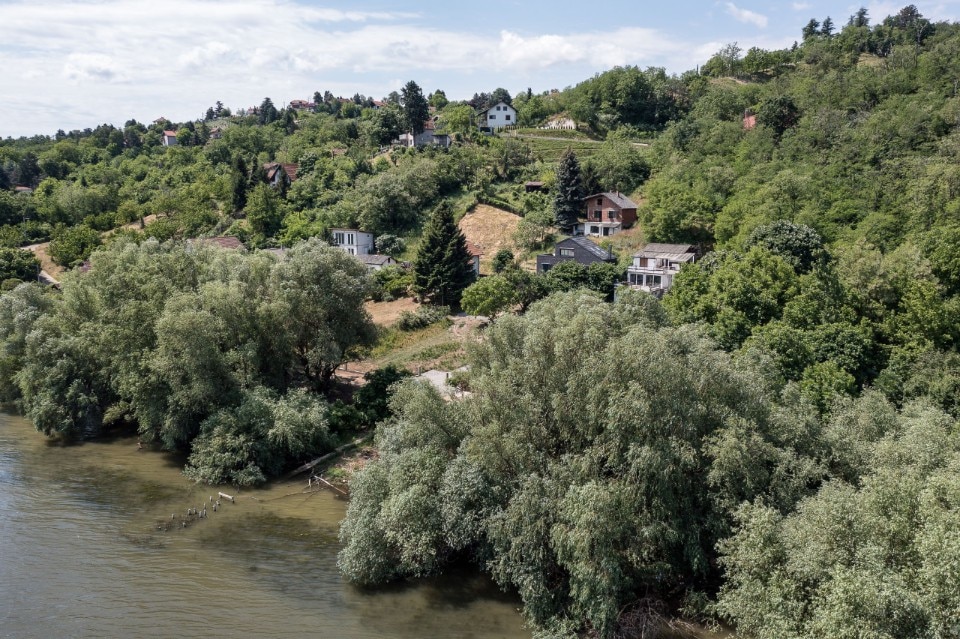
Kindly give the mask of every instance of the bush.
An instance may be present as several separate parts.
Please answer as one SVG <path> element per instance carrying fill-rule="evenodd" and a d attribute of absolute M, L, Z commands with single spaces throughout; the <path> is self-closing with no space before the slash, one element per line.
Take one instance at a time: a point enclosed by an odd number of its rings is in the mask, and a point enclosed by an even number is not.
<path fill-rule="evenodd" d="M 373 279 L 376 285 L 373 295 L 374 301 L 391 301 L 398 298 L 408 296 L 410 287 L 413 283 L 413 273 L 398 266 L 388 266 L 373 273 Z"/>
<path fill-rule="evenodd" d="M 412 331 L 421 329 L 429 326 L 446 318 L 450 313 L 450 307 L 446 306 L 439 306 L 423 305 L 413 312 L 405 311 L 401 313 L 396 325 L 399 330 L 406 331 Z"/>

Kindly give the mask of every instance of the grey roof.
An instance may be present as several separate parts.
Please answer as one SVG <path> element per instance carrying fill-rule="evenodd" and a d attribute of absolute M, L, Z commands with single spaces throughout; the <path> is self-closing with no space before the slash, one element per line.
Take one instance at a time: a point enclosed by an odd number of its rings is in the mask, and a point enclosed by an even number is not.
<path fill-rule="evenodd" d="M 633 256 L 635 257 L 648 258 L 657 258 L 668 259 L 672 261 L 679 262 L 692 261 L 695 256 L 695 250 L 693 246 L 688 244 L 671 244 L 649 243 Z"/>
<path fill-rule="evenodd" d="M 355 255 L 355 257 L 365 264 L 370 265 L 382 266 L 388 263 L 392 258 L 386 255 L 372 254 Z"/>
<path fill-rule="evenodd" d="M 581 236 L 575 236 L 562 241 L 558 245 L 570 242 L 574 243 L 588 251 L 595 256 L 603 260 L 610 259 L 611 255 L 608 251 L 604 249 L 585 237 Z"/>
<path fill-rule="evenodd" d="M 622 194 L 617 192 L 604 192 L 602 193 L 593 194 L 584 198 L 585 201 L 595 197 L 604 196 L 612 201 L 619 207 L 622 209 L 636 209 L 638 205 Z"/>

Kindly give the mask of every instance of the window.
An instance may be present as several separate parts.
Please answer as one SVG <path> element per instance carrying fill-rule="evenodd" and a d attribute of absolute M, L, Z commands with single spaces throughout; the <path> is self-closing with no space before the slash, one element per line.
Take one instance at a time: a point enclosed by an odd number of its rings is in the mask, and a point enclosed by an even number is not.
<path fill-rule="evenodd" d="M 590 229 L 591 234 L 599 234 L 599 227 L 597 226 L 591 226 Z"/>
<path fill-rule="evenodd" d="M 353 245 L 351 244 L 355 244 L 354 235 L 355 234 L 351 233 L 347 235 L 347 243 Z"/>
<path fill-rule="evenodd" d="M 574 249 L 570 248 L 560 248 L 559 250 L 559 254 L 560 256 L 569 257 L 574 257 Z"/>
<path fill-rule="evenodd" d="M 490 120 L 494 120 L 496 119 L 496 115 L 492 113 L 488 115 Z"/>
<path fill-rule="evenodd" d="M 510 114 L 506 114 L 505 116 L 505 120 L 509 121 L 511 118 Z"/>
<path fill-rule="evenodd" d="M 659 286 L 661 285 L 661 281 L 662 279 L 660 275 L 653 275 L 652 277 L 651 275 L 652 283 L 655 286 Z"/>
<path fill-rule="evenodd" d="M 616 219 L 616 211 L 612 209 L 608 211 L 608 219 L 612 221 Z"/>
<path fill-rule="evenodd" d="M 599 222 L 602 218 L 602 211 L 598 210 L 594 210 L 594 215 L 593 219 Z"/>
<path fill-rule="evenodd" d="M 348 248 L 347 250 L 348 254 L 353 255 L 355 254 L 355 252 L 353 248 Z"/>
<path fill-rule="evenodd" d="M 496 111 L 498 111 L 498 113 L 501 109 L 500 105 L 496 106 Z"/>
<path fill-rule="evenodd" d="M 545 263 L 541 265 L 541 272 L 545 273 L 551 269 L 552 265 L 553 264 L 549 264 Z"/>
<path fill-rule="evenodd" d="M 603 201 L 602 197 L 597 199 L 597 206 L 602 206 Z"/>
<path fill-rule="evenodd" d="M 340 232 L 336 232 L 335 234 L 334 232 L 334 243 L 340 245 L 345 243 L 344 240 L 344 233 Z"/>

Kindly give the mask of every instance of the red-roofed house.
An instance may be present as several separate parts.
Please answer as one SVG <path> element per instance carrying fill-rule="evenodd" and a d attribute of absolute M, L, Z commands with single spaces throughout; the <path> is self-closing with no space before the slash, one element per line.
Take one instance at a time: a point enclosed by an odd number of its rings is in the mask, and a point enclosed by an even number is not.
<path fill-rule="evenodd" d="M 297 179 L 298 164 L 284 164 L 272 162 L 262 165 L 266 174 L 268 184 L 273 187 L 279 186 L 281 180 L 286 180 L 287 186 Z"/>
<path fill-rule="evenodd" d="M 163 146 L 173 146 L 177 144 L 177 132 L 170 130 L 164 130 L 162 140 Z"/>

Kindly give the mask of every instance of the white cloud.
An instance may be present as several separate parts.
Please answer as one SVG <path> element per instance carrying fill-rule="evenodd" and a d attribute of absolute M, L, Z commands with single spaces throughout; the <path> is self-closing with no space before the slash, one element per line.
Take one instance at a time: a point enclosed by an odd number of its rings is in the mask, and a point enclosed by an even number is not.
<path fill-rule="evenodd" d="M 745 9 L 738 8 L 733 2 L 726 2 L 727 12 L 737 20 L 744 23 L 752 24 L 761 28 L 765 28 L 768 22 L 768 18 L 761 14 Z"/>
<path fill-rule="evenodd" d="M 804 11 L 810 9 L 811 5 L 807 2 L 793 2 L 791 6 L 792 6 L 793 10 L 798 11 Z"/>
<path fill-rule="evenodd" d="M 67 56 L 63 69 L 66 78 L 78 82 L 88 81 L 97 82 L 122 82 L 127 79 L 120 63 L 110 56 L 97 53 L 72 53 Z"/>

